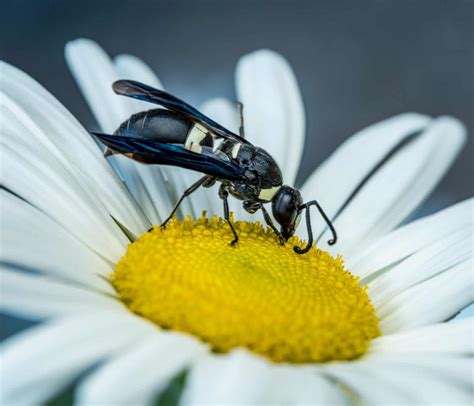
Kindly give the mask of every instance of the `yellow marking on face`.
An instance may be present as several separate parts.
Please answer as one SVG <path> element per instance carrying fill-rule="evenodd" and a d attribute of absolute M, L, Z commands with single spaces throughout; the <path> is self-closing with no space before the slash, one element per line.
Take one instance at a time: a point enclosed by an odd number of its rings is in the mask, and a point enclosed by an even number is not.
<path fill-rule="evenodd" d="M 258 196 L 260 200 L 271 201 L 280 188 L 280 186 L 260 190 L 259 196 Z"/>

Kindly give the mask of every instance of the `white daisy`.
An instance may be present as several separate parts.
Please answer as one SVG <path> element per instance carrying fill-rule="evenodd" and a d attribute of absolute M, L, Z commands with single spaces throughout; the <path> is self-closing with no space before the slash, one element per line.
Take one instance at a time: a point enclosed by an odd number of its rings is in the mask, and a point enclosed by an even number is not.
<path fill-rule="evenodd" d="M 327 230 L 316 240 L 319 248 L 341 255 L 349 272 L 361 278 L 358 282 L 342 268 L 341 261 L 315 249 L 303 256 L 290 255 L 291 247 L 279 247 L 272 234 L 248 224 L 240 223 L 243 237 L 237 248 L 228 247 L 218 220 L 173 222 L 168 230 L 145 233 L 151 223 L 158 224 L 166 217 L 178 195 L 198 175 L 175 168 L 140 165 L 123 157 L 110 157 L 115 173 L 88 133 L 52 95 L 22 71 L 2 62 L 1 68 L 2 144 L 2 239 L 1 244 L 2 312 L 42 322 L 4 341 L 1 352 L 3 404 L 39 404 L 54 396 L 78 378 L 75 401 L 80 404 L 148 404 L 162 396 L 171 396 L 170 383 L 183 389 L 178 398 L 181 404 L 233 403 L 238 404 L 345 404 L 472 403 L 472 319 L 449 320 L 473 300 L 472 256 L 473 200 L 464 201 L 430 216 L 399 226 L 436 186 L 465 143 L 465 129 L 458 120 L 448 117 L 433 118 L 415 113 L 399 115 L 358 132 L 334 152 L 305 182 L 301 190 L 306 199 L 317 197 L 337 227 L 340 242 L 329 248 Z M 238 97 L 245 104 L 246 133 L 250 141 L 269 150 L 281 167 L 288 185 L 295 181 L 304 142 L 304 110 L 296 80 L 287 62 L 276 53 L 264 49 L 242 57 L 236 75 Z M 109 85 L 118 78 L 134 79 L 159 87 L 159 81 L 145 64 L 133 56 L 121 55 L 111 61 L 100 47 L 88 40 L 78 40 L 68 44 L 65 56 L 103 131 L 111 133 L 132 113 L 150 108 L 146 104 L 114 95 Z M 214 190 L 199 191 L 181 207 L 180 214 L 198 218 L 202 208 L 220 215 L 222 206 Z M 236 107 L 228 100 L 212 99 L 200 109 L 234 131 L 238 124 Z M 234 218 L 254 221 L 257 217 L 248 215 L 233 201 Z M 198 251 L 197 245 L 210 243 L 216 252 Z M 313 230 L 324 230 L 322 221 L 313 217 Z M 129 238 L 143 236 L 127 250 Z M 304 226 L 297 231 L 305 239 Z"/>

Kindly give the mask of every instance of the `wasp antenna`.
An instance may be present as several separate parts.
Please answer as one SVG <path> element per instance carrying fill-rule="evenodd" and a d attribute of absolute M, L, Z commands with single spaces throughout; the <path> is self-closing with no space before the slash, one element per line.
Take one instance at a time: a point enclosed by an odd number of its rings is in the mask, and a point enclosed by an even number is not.
<path fill-rule="evenodd" d="M 337 241 L 337 234 L 335 229 L 332 223 L 322 208 L 316 200 L 314 200 L 304 204 L 300 206 L 300 210 L 306 209 L 306 220 L 308 235 L 308 242 L 307 246 L 303 249 L 298 247 L 294 247 L 294 251 L 299 254 L 303 254 L 309 251 L 313 243 L 313 239 L 311 223 L 310 216 L 310 206 L 316 206 L 321 215 L 325 220 L 333 235 L 332 239 L 328 240 L 328 245 L 334 245 Z"/>
<path fill-rule="evenodd" d="M 323 218 L 324 218 L 333 235 L 332 239 L 328 240 L 328 244 L 330 245 L 334 245 L 337 241 L 337 234 L 335 229 L 331 221 L 325 213 L 321 206 L 319 204 L 316 200 L 305 203 L 308 207 L 312 205 L 315 205 Z"/>
<path fill-rule="evenodd" d="M 313 237 L 311 223 L 309 206 L 308 204 L 304 204 L 299 207 L 300 210 L 306 209 L 306 221 L 308 237 L 308 241 L 306 247 L 302 249 L 300 247 L 296 246 L 293 248 L 296 253 L 300 254 L 304 254 L 308 252 L 311 248 L 313 244 Z"/>

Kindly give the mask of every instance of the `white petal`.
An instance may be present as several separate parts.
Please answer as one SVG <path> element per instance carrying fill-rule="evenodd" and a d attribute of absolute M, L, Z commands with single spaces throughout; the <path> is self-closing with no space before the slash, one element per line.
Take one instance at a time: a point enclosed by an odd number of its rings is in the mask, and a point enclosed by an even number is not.
<path fill-rule="evenodd" d="M 151 70 L 136 58 L 132 59 L 124 56 L 119 59 L 120 65 L 116 68 L 104 50 L 94 42 L 86 39 L 79 39 L 66 44 L 66 60 L 99 124 L 105 133 L 113 133 L 124 120 L 128 119 L 130 115 L 137 112 L 140 105 L 130 98 L 116 95 L 111 88 L 112 83 L 120 78 L 118 69 L 127 74 L 129 79 L 146 80 L 152 85 L 160 85 L 159 81 L 151 75 Z M 131 191 L 144 208 L 148 209 L 155 206 L 155 210 L 149 210 L 147 214 L 155 224 L 167 217 L 168 209 L 182 192 L 192 184 L 190 172 L 179 168 L 164 168 L 160 166 L 151 167 L 136 163 L 128 163 L 122 166 L 121 161 L 117 161 L 119 171 L 125 182 L 129 182 L 135 178 L 128 176 L 127 171 L 135 170 L 143 185 L 128 185 Z M 188 198 L 183 204 L 180 212 L 195 214 L 191 204 Z M 157 212 L 160 218 L 152 218 Z M 149 108 L 157 107 L 149 103 Z M 142 79 L 143 74 L 147 75 Z"/>
<path fill-rule="evenodd" d="M 161 224 L 161 212 L 165 213 L 168 209 L 162 209 L 162 206 L 166 207 L 167 198 L 153 199 L 151 194 L 147 187 L 148 183 L 143 178 L 142 171 L 146 174 L 158 168 L 155 168 L 146 166 L 132 160 L 121 155 L 114 155 L 108 158 L 110 164 L 121 178 L 134 198 L 137 202 L 151 224 Z M 163 181 L 160 173 L 157 177 L 153 174 L 151 177 L 155 180 L 154 184 L 158 185 L 162 185 Z"/>
<path fill-rule="evenodd" d="M 458 320 L 425 326 L 398 333 L 386 335 L 376 338 L 370 343 L 370 347 L 367 356 L 374 357 L 383 357 L 387 355 L 406 354 L 413 354 L 422 355 L 426 354 L 439 355 L 474 355 L 474 344 L 472 340 L 474 327 L 473 322 L 473 317 L 468 319 Z"/>
<path fill-rule="evenodd" d="M 329 405 L 347 405 L 347 399 L 340 389 L 320 374 L 316 374 L 312 371 L 292 366 L 270 366 L 271 370 L 268 371 L 268 382 L 266 387 L 264 396 L 262 400 L 264 404 L 273 404 L 318 405 L 324 406 Z"/>
<path fill-rule="evenodd" d="M 130 114 L 134 112 L 134 104 L 131 98 L 116 95 L 111 86 L 114 81 L 120 79 L 113 65 L 104 50 L 93 41 L 85 39 L 78 39 L 67 44 L 65 50 L 65 55 L 67 63 L 102 129 L 106 133 L 112 134 L 122 122 L 129 118 Z"/>
<path fill-rule="evenodd" d="M 3 373 L 2 382 L 2 401 L 6 404 L 41 404 L 50 397 L 62 389 L 85 369 L 125 347 L 133 345 L 154 327 L 150 324 L 125 312 L 97 312 L 92 315 L 82 315 L 55 321 L 51 323 L 44 324 L 12 337 L 3 343 L 0 355 Z"/>
<path fill-rule="evenodd" d="M 260 402 L 264 394 L 266 381 L 264 361 L 259 362 L 244 351 L 237 350 L 222 356 L 210 355 L 193 366 L 188 375 L 185 390 L 180 401 L 184 405 L 207 404 L 217 403 L 254 404 Z"/>
<path fill-rule="evenodd" d="M 67 44 L 65 51 L 66 60 L 84 96 L 95 116 L 103 132 L 111 134 L 117 129 L 122 122 L 129 118 L 131 114 L 140 111 L 147 103 L 138 103 L 130 98 L 116 95 L 113 91 L 111 86 L 114 81 L 121 79 L 119 75 L 107 54 L 95 42 L 85 39 L 78 39 Z M 127 159 L 113 158 L 111 160 L 133 195 L 145 211 L 149 219 L 154 223 L 160 223 L 164 213 L 160 213 L 160 205 L 163 200 L 165 206 L 168 199 L 166 193 L 159 199 L 153 200 L 147 189 L 147 183 L 142 178 L 141 172 L 153 172 L 157 184 L 165 190 L 164 181 L 159 169 L 155 168 L 149 168 Z"/>
<path fill-rule="evenodd" d="M 407 404 L 413 399 L 404 392 L 403 387 L 392 384 L 390 380 L 380 375 L 376 375 L 371 371 L 364 371 L 358 364 L 351 368 L 339 368 L 335 365 L 327 368 L 327 372 L 328 376 L 339 383 L 350 391 L 351 395 L 352 404 L 375 405 L 381 405 L 384 401 L 388 404 Z"/>
<path fill-rule="evenodd" d="M 240 122 L 238 108 L 237 104 L 233 103 L 229 100 L 224 98 L 215 98 L 207 101 L 203 103 L 200 107 L 201 112 L 222 125 L 231 131 L 237 134 L 239 133 L 239 128 Z"/>
<path fill-rule="evenodd" d="M 468 260 L 426 281 L 408 289 L 387 302 L 377 310 L 377 314 L 381 320 L 380 326 L 384 334 L 402 331 L 417 327 L 445 321 L 454 315 L 474 300 L 474 282 L 472 260 Z"/>
<path fill-rule="evenodd" d="M 100 404 L 127 404 L 134 405 L 151 404 L 155 396 L 165 388 L 169 381 L 191 363 L 198 356 L 208 351 L 204 345 L 195 339 L 181 334 L 154 331 L 128 351 L 106 364 L 88 377 L 80 386 L 76 395 L 76 402 L 83 405 Z"/>
<path fill-rule="evenodd" d="M 84 244 L 113 262 L 117 261 L 122 255 L 129 241 L 107 212 L 105 208 L 92 199 L 88 192 L 74 177 L 63 171 L 58 163 L 45 160 L 39 150 L 35 150 L 28 144 L 21 143 L 14 137 L 10 137 L 7 144 L 3 138 L 0 143 L 3 151 L 2 158 L 3 169 L 1 183 L 10 190 L 41 210 L 75 236 Z M 2 135 L 6 131 L 2 129 Z"/>
<path fill-rule="evenodd" d="M 265 149 L 269 152 L 279 165 L 285 177 L 285 183 L 293 185 L 298 171 L 304 146 L 305 130 L 305 119 L 304 108 L 301 96 L 295 76 L 288 62 L 280 55 L 270 50 L 259 50 L 244 56 L 240 59 L 236 69 L 236 83 L 239 100 L 244 103 L 244 111 L 246 136 L 252 143 Z"/>
<path fill-rule="evenodd" d="M 444 117 L 435 120 L 428 125 L 428 119 L 423 116 L 410 114 L 396 117 L 368 128 L 345 143 L 339 149 L 310 179 L 303 189 L 309 191 L 314 187 L 313 196 L 319 196 L 316 192 L 320 190 L 320 202 L 331 219 L 337 215 L 335 223 L 339 236 L 339 243 L 330 249 L 331 252 L 343 253 L 347 258 L 395 227 L 412 212 L 431 191 L 446 171 L 458 153 L 465 139 L 465 130 L 461 123 L 452 118 Z M 386 155 L 410 135 L 422 130 L 421 134 L 395 153 L 390 159 L 385 159 Z M 320 246 L 325 247 L 330 235 L 327 229 L 319 241 Z M 312 224 L 316 230 L 324 229 L 320 219 Z M 366 176 L 376 169 L 368 179 Z M 334 193 L 331 188 L 339 191 Z"/>
<path fill-rule="evenodd" d="M 340 241 L 341 245 L 337 249 L 349 256 L 394 228 L 408 216 L 431 192 L 449 168 L 459 152 L 465 140 L 465 129 L 459 121 L 448 117 L 443 117 L 433 121 L 423 134 L 385 164 L 371 180 L 364 186 L 363 191 L 356 196 L 336 220 L 336 224 L 342 237 Z"/>
<path fill-rule="evenodd" d="M 356 133 L 336 149 L 327 160 L 320 165 L 306 181 L 301 190 L 305 200 L 318 199 L 329 218 L 333 218 L 344 203 L 360 183 L 377 165 L 388 152 L 410 135 L 425 128 L 430 121 L 430 117 L 419 114 L 410 113 L 397 116 L 372 125 Z M 324 221 L 320 219 L 314 219 L 315 230 L 321 230 L 324 225 Z"/>
<path fill-rule="evenodd" d="M 149 66 L 145 64 L 142 60 L 133 55 L 125 54 L 119 54 L 113 60 L 115 70 L 121 79 L 130 79 L 139 81 L 153 87 L 160 89 L 164 87 L 158 78 Z M 140 100 L 132 100 L 136 112 L 150 109 L 151 104 Z"/>
<path fill-rule="evenodd" d="M 97 310 L 125 310 L 120 302 L 102 294 L 83 288 L 77 287 L 42 276 L 30 275 L 23 272 L 16 272 L 0 265 L 0 276 L 2 296 L 0 302 L 0 310 L 6 313 L 31 319 L 38 319 L 56 316 L 63 316 L 74 313 L 91 313 Z"/>
<path fill-rule="evenodd" d="M 251 405 L 274 404 L 310 404 L 314 405 L 345 404 L 343 395 L 336 387 L 323 378 L 312 371 L 307 371 L 301 368 L 289 366 L 279 366 L 241 350 L 237 350 L 229 354 L 220 356 L 210 356 L 195 364 L 188 377 L 186 387 L 180 404 L 186 405 L 207 404 L 240 404 Z"/>
<path fill-rule="evenodd" d="M 370 297 L 374 306 L 379 307 L 391 298 L 410 287 L 472 257 L 473 237 L 473 224 L 464 227 L 452 233 L 437 241 L 433 244 L 419 251 L 388 271 L 379 276 L 368 284 Z"/>
<path fill-rule="evenodd" d="M 382 359 L 345 363 L 327 364 L 324 368 L 328 375 L 347 386 L 352 390 L 364 405 L 399 404 L 467 404 L 471 401 L 471 392 L 472 388 L 471 377 L 472 360 L 468 358 L 416 357 L 411 356 L 407 357 L 398 357 L 391 359 Z"/>
<path fill-rule="evenodd" d="M 138 235 L 148 228 L 145 218 L 128 193 L 102 156 L 90 136 L 67 110 L 49 93 L 39 84 L 26 74 L 4 62 L 0 62 L 2 96 L 0 100 L 2 112 L 2 129 L 10 128 L 9 135 L 27 144 L 35 150 L 40 151 L 47 162 L 54 162 L 62 168 L 60 172 L 66 172 L 75 178 L 89 193 L 96 201 L 101 203 L 111 215 L 132 232 Z"/>
<path fill-rule="evenodd" d="M 454 320 L 467 318 L 468 317 L 473 317 L 474 315 L 474 303 L 471 303 L 459 312 L 454 318 Z"/>
<path fill-rule="evenodd" d="M 0 201 L 2 209 L 2 215 L 0 219 L 0 224 L 2 232 L 0 236 L 0 261 L 20 267 L 24 267 L 64 279 L 82 284 L 107 293 L 112 293 L 113 289 L 103 278 L 112 271 L 111 265 L 89 249 L 47 216 L 36 208 L 2 189 L 0 193 Z"/>
<path fill-rule="evenodd" d="M 359 255 L 346 262 L 346 266 L 354 274 L 363 278 L 369 276 L 373 273 L 396 263 L 423 248 L 428 246 L 459 229 L 464 225 L 473 223 L 472 215 L 474 208 L 474 199 L 471 198 L 441 211 L 433 215 L 414 221 L 391 232 L 373 244 L 366 250 Z"/>

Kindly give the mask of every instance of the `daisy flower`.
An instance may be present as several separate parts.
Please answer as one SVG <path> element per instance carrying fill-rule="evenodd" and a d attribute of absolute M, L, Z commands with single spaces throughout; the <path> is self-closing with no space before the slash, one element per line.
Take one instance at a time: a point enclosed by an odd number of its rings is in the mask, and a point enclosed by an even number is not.
<path fill-rule="evenodd" d="M 240 242 L 230 248 L 230 230 L 215 214 L 221 214 L 221 203 L 215 190 L 198 191 L 180 207 L 179 216 L 164 230 L 145 231 L 166 218 L 178 196 L 199 174 L 172 167 L 140 165 L 120 155 L 105 159 L 91 136 L 51 94 L 25 73 L 6 63 L 1 64 L 2 114 L 2 172 L 1 311 L 41 323 L 6 339 L 1 348 L 3 405 L 43 403 L 74 383 L 77 404 L 142 404 L 173 400 L 182 404 L 345 404 L 472 403 L 472 319 L 453 319 L 456 314 L 473 301 L 472 254 L 472 198 L 412 223 L 402 224 L 435 187 L 459 153 L 466 138 L 464 126 L 452 116 L 435 118 L 413 113 L 399 115 L 359 131 L 345 142 L 307 179 L 301 189 L 304 199 L 317 198 L 338 229 L 339 243 L 328 247 L 329 232 L 320 218 L 312 218 L 312 228 L 319 233 L 315 247 L 303 256 L 291 251 L 307 235 L 303 225 L 285 247 L 278 244 L 275 235 L 242 210 L 238 201 L 231 201 Z M 246 134 L 251 142 L 268 150 L 280 165 L 287 185 L 294 184 L 304 146 L 305 120 L 302 99 L 291 68 L 281 55 L 262 49 L 240 58 L 236 72 L 237 95 L 244 104 Z M 111 59 L 91 40 L 78 40 L 67 44 L 66 59 L 102 130 L 110 134 L 133 113 L 151 108 L 148 104 L 114 95 L 110 83 L 120 78 L 134 79 L 161 88 L 158 79 L 142 61 L 127 54 Z M 216 98 L 199 107 L 203 112 L 234 131 L 239 119 L 235 103 Z"/>

